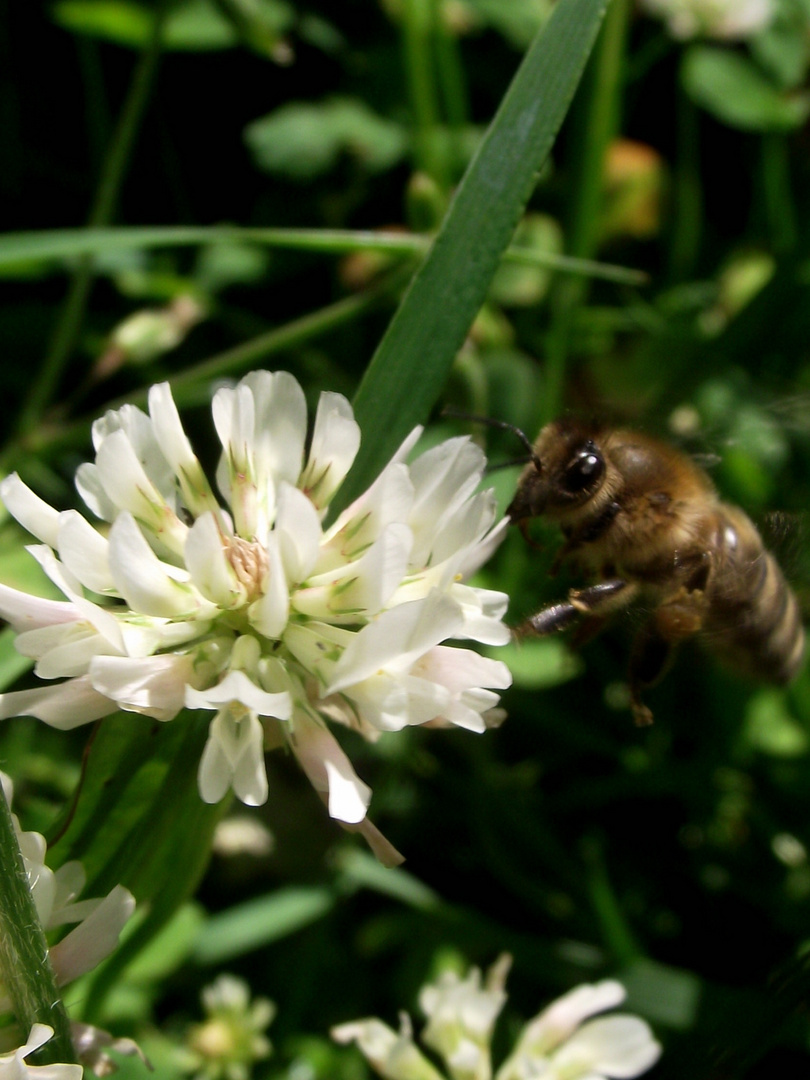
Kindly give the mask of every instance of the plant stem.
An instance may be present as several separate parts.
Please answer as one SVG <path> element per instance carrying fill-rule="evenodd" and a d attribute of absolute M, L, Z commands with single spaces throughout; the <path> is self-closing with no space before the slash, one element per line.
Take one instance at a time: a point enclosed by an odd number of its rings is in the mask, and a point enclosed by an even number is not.
<path fill-rule="evenodd" d="M 12 1003 L 13 1011 L 26 1037 L 34 1023 L 48 1024 L 54 1031 L 54 1036 L 42 1050 L 43 1060 L 66 1063 L 75 1062 L 68 1017 L 58 992 L 45 937 L 35 906 L 8 803 L 0 786 L 0 976 Z"/>
<path fill-rule="evenodd" d="M 703 218 L 703 199 L 700 171 L 699 118 L 696 108 L 680 85 L 677 92 L 677 109 L 676 132 L 677 145 L 674 181 L 673 220 L 670 246 L 669 277 L 672 284 L 689 279 L 694 272 L 699 253 Z"/>
<path fill-rule="evenodd" d="M 605 946 L 611 953 L 618 967 L 623 967 L 640 958 L 643 953 L 623 912 L 619 901 L 611 884 L 604 858 L 603 845 L 596 837 L 590 836 L 583 841 L 582 853 L 586 866 L 587 884 L 594 913 L 600 926 Z"/>
<path fill-rule="evenodd" d="M 436 0 L 405 0 L 402 11 L 405 63 L 414 122 L 415 166 L 429 175 L 443 192 L 448 190 L 447 162 L 440 136 L 439 109 L 433 45 L 436 32 Z"/>
<path fill-rule="evenodd" d="M 576 258 L 590 258 L 597 249 L 605 154 L 617 127 L 623 63 L 630 6 L 628 0 L 613 0 L 608 9 L 579 97 L 580 107 L 574 110 L 572 129 L 577 131 L 571 165 L 572 189 L 569 218 L 566 224 L 566 254 Z M 586 298 L 588 285 L 584 279 L 567 279 L 556 282 L 551 298 L 552 319 L 546 346 L 546 383 L 541 421 L 546 423 L 561 411 L 573 319 Z"/>
<path fill-rule="evenodd" d="M 781 133 L 765 133 L 762 138 L 761 149 L 765 212 L 772 248 L 777 254 L 783 254 L 795 248 L 797 237 L 796 219 L 791 184 L 787 138 Z"/>
<path fill-rule="evenodd" d="M 111 143 L 108 149 L 87 223 L 89 228 L 97 228 L 109 224 L 114 214 L 122 182 L 150 95 L 161 50 L 161 37 L 166 5 L 157 10 L 151 37 L 139 60 Z M 56 391 L 66 363 L 75 345 L 83 320 L 94 276 L 93 259 L 86 257 L 79 261 L 75 270 L 42 367 L 31 384 L 30 393 L 21 410 L 17 431 L 23 435 L 35 428 Z"/>
<path fill-rule="evenodd" d="M 436 20 L 435 49 L 439 89 L 447 122 L 447 148 L 452 179 L 454 183 L 464 165 L 463 156 L 464 129 L 469 122 L 468 91 L 464 68 L 460 54 L 458 39 L 439 14 Z"/>

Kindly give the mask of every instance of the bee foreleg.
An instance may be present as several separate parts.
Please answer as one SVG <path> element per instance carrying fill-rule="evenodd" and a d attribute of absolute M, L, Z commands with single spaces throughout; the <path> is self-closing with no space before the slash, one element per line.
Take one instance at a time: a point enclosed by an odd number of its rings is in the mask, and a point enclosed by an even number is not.
<path fill-rule="evenodd" d="M 601 617 L 629 603 L 635 595 L 638 587 L 617 577 L 580 590 L 571 590 L 568 601 L 550 605 L 528 619 L 518 631 L 518 635 L 529 634 L 543 636 L 565 630 L 582 615 L 598 617 L 601 623 Z"/>
<path fill-rule="evenodd" d="M 637 584 L 628 582 L 620 578 L 612 578 L 579 590 L 570 590 L 569 599 L 573 606 L 583 614 L 588 615 L 592 614 L 605 615 L 628 605 L 634 598 L 639 590 Z"/>
<path fill-rule="evenodd" d="M 526 620 L 517 631 L 518 637 L 530 634 L 538 636 L 544 636 L 565 630 L 579 617 L 580 613 L 576 607 L 568 601 L 550 605 Z"/>

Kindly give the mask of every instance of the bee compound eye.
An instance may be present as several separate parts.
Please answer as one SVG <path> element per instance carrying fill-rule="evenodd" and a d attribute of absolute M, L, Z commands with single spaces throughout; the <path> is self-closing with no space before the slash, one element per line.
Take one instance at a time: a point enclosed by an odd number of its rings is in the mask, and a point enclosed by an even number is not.
<path fill-rule="evenodd" d="M 589 446 L 579 451 L 568 466 L 566 470 L 564 483 L 567 491 L 573 494 L 580 492 L 594 485 L 601 478 L 605 468 L 603 459 L 596 451 L 595 447 Z"/>

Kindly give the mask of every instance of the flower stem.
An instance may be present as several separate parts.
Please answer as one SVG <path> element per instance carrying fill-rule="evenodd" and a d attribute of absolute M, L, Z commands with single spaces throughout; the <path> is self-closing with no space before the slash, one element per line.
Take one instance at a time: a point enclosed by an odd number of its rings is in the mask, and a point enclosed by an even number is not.
<path fill-rule="evenodd" d="M 703 226 L 703 196 L 701 183 L 700 138 L 699 117 L 695 106 L 680 86 L 677 101 L 676 135 L 677 141 L 675 173 L 673 180 L 674 199 L 669 260 L 669 282 L 674 284 L 687 280 L 694 274 L 700 251 Z"/>
<path fill-rule="evenodd" d="M 613 0 L 609 7 L 580 92 L 580 110 L 575 109 L 573 116 L 577 131 L 572 164 L 572 195 L 567 231 L 566 255 L 589 259 L 598 246 L 605 152 L 616 131 L 630 6 L 627 0 Z M 544 396 L 543 423 L 553 419 L 561 411 L 572 324 L 576 313 L 586 298 L 588 284 L 585 279 L 565 279 L 557 281 L 552 298 L 553 310 L 546 351 L 546 387 Z"/>
<path fill-rule="evenodd" d="M 46 1024 L 54 1029 L 54 1035 L 42 1052 L 42 1061 L 69 1063 L 76 1060 L 71 1040 L 68 1017 L 58 992 L 44 933 L 38 917 L 8 804 L 0 787 L 0 975 L 18 1021 L 26 1036 L 35 1022 Z"/>
<path fill-rule="evenodd" d="M 797 233 L 795 207 L 792 190 L 788 146 L 785 136 L 781 133 L 765 133 L 761 143 L 763 191 L 768 230 L 773 250 L 781 254 L 792 251 L 796 247 Z"/>
<path fill-rule="evenodd" d="M 435 181 L 441 191 L 448 191 L 446 154 L 439 122 L 440 114 L 434 53 L 437 13 L 435 0 L 406 0 L 402 10 L 405 61 L 414 121 L 415 164 Z"/>
<path fill-rule="evenodd" d="M 582 853 L 586 867 L 586 878 L 592 906 L 600 927 L 605 944 L 612 954 L 618 966 L 629 965 L 644 955 L 611 884 L 600 839 L 591 835 L 582 842 Z"/>
<path fill-rule="evenodd" d="M 436 20 L 435 49 L 438 88 L 446 117 L 447 129 L 446 161 L 450 168 L 452 181 L 456 182 L 464 164 L 463 144 L 465 127 L 469 124 L 469 95 L 457 37 L 447 25 L 439 11 Z"/>

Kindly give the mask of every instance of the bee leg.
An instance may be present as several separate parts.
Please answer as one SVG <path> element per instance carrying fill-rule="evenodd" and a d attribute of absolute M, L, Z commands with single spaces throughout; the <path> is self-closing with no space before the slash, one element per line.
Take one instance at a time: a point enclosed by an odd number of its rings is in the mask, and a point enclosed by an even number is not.
<path fill-rule="evenodd" d="M 631 707 L 636 725 L 643 726 L 652 723 L 653 717 L 651 712 L 641 699 L 641 691 L 657 683 L 664 675 L 671 664 L 676 646 L 682 641 L 698 632 L 702 627 L 707 605 L 705 594 L 699 589 L 689 590 L 683 587 L 664 601 L 657 609 L 654 616 L 639 632 L 634 641 L 630 660 L 629 681 L 631 700 Z"/>
<path fill-rule="evenodd" d="M 578 619 L 580 614 L 577 608 L 568 601 L 550 605 L 526 620 L 517 630 L 517 635 L 521 637 L 526 635 L 545 636 L 565 630 Z"/>
<path fill-rule="evenodd" d="M 637 591 L 638 587 L 616 577 L 581 590 L 571 590 L 568 601 L 550 605 L 525 621 L 518 631 L 518 635 L 533 634 L 539 636 L 544 636 L 565 630 L 584 614 L 586 626 L 590 619 L 586 617 L 592 615 L 600 619 L 614 610 L 629 603 Z"/>
<path fill-rule="evenodd" d="M 674 645 L 662 635 L 654 621 L 650 621 L 639 631 L 634 640 L 630 657 L 628 677 L 632 713 L 636 726 L 649 726 L 653 721 L 653 715 L 642 699 L 642 691 L 652 686 L 662 678 L 670 665 L 674 655 Z"/>
<path fill-rule="evenodd" d="M 601 617 L 627 606 L 635 596 L 638 591 L 638 586 L 619 578 L 612 578 L 583 589 L 570 591 L 569 600 L 574 607 L 584 615 L 594 614 Z"/>

